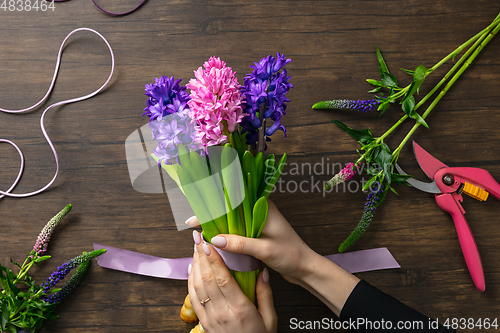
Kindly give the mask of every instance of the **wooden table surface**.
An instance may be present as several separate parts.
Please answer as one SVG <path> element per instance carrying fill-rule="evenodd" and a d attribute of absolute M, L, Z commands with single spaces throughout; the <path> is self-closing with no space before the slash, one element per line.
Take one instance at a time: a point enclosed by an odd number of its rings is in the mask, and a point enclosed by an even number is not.
<path fill-rule="evenodd" d="M 277 131 L 269 145 L 268 153 L 289 152 L 287 172 L 294 166 L 345 164 L 356 159 L 358 144 L 329 121 L 334 118 L 358 129 L 369 127 L 378 137 L 402 116 L 395 104 L 380 119 L 376 113 L 312 111 L 311 105 L 319 100 L 369 98 L 367 78 L 377 78 L 376 45 L 382 50 L 389 67 L 405 86 L 411 79 L 398 68 L 430 67 L 489 24 L 500 11 L 500 2 L 487 0 L 250 1 L 150 0 L 133 14 L 115 18 L 101 12 L 88 0 L 57 2 L 54 11 L 11 11 L 0 9 L 0 108 L 25 108 L 39 101 L 50 84 L 59 45 L 70 31 L 81 26 L 95 29 L 108 39 L 116 55 L 116 71 L 108 88 L 92 99 L 51 110 L 46 116 L 46 126 L 59 155 L 61 169 L 57 180 L 46 193 L 24 199 L 8 198 L 0 199 L 0 261 L 6 265 L 10 258 L 21 261 L 45 223 L 69 202 L 75 207 L 54 233 L 49 252 L 53 259 L 31 271 L 39 283 L 62 262 L 92 248 L 92 241 L 157 256 L 176 258 L 192 255 L 191 231 L 177 231 L 166 194 L 142 194 L 132 187 L 126 162 L 125 139 L 148 120 L 140 115 L 146 104 L 143 87 L 161 75 L 183 78 L 184 85 L 200 65 L 212 55 L 219 56 L 237 72 L 241 83 L 252 62 L 278 51 L 293 59 L 287 67 L 293 83 L 286 118 L 287 138 Z M 388 247 L 402 268 L 356 274 L 423 313 L 444 322 L 445 318 L 500 318 L 500 205 L 493 197 L 482 203 L 466 197 L 463 205 L 482 256 L 487 292 L 479 293 L 471 281 L 450 216 L 438 208 L 432 195 L 399 185 L 399 197 L 391 193 L 377 213 L 369 230 L 351 250 Z M 46 325 L 41 332 L 189 332 L 192 326 L 182 322 L 177 314 L 187 292 L 187 282 L 145 277 L 101 268 L 94 262 L 81 286 L 58 310 L 62 318 Z M 427 119 L 431 129 L 419 128 L 412 138 L 447 165 L 485 168 L 500 181 L 500 96 L 500 40 L 494 38 Z M 316 190 L 312 193 L 293 192 L 293 183 L 326 181 L 333 173 L 319 168 L 283 177 L 285 187 L 270 196 L 305 242 L 321 255 L 333 254 L 361 217 L 366 194 L 355 188 L 367 175 L 358 176 L 348 189 L 324 195 Z M 54 91 L 45 105 L 90 93 L 104 82 L 110 70 L 110 56 L 102 40 L 88 32 L 72 36 L 64 51 L 61 69 Z M 13 140 L 22 148 L 26 158 L 26 171 L 15 193 L 31 192 L 45 185 L 55 173 L 55 162 L 38 126 L 43 107 L 29 114 L 16 115 L 0 113 L 0 138 Z M 283 280 L 276 272 L 270 272 L 280 332 L 291 332 L 290 319 L 317 320 L 336 317 L 320 301 L 304 290 Z M 13 147 L 0 143 L 0 189 L 9 188 L 21 163 Z M 409 144 L 401 153 L 400 164 L 405 170 L 423 180 Z M 139 0 L 117 0 L 110 3 L 98 2 L 108 10 L 122 11 L 134 6 Z M 408 121 L 386 141 L 394 150 L 412 125 Z M 452 65 L 446 64 L 426 80 L 422 93 L 427 92 Z"/>

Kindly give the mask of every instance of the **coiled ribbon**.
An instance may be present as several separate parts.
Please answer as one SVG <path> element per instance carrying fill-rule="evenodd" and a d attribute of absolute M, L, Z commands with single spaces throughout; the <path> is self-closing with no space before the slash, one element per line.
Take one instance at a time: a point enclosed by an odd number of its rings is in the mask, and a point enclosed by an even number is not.
<path fill-rule="evenodd" d="M 89 28 L 79 28 L 70 32 L 63 41 L 59 50 L 54 73 L 49 89 L 43 98 L 34 105 L 24 109 L 16 110 L 11 110 L 0 108 L 0 112 L 11 113 L 25 113 L 35 109 L 47 99 L 52 91 L 59 71 L 62 54 L 65 45 L 70 36 L 79 31 L 89 31 L 99 36 L 106 44 L 110 52 L 112 62 L 110 74 L 104 84 L 99 88 L 93 92 L 87 95 L 55 103 L 46 108 L 42 114 L 40 120 L 40 124 L 42 132 L 53 153 L 56 165 L 56 170 L 52 179 L 44 186 L 36 191 L 18 194 L 16 193 L 11 193 L 18 183 L 24 170 L 24 157 L 20 148 L 13 142 L 9 140 L 0 138 L 0 142 L 4 142 L 13 146 L 17 151 L 21 159 L 21 163 L 18 175 L 10 188 L 5 191 L 0 191 L 0 199 L 5 196 L 10 197 L 15 197 L 19 198 L 32 196 L 41 193 L 51 186 L 57 178 L 59 170 L 59 162 L 57 153 L 54 146 L 47 133 L 44 124 L 44 119 L 47 112 L 54 107 L 81 101 L 93 97 L 105 88 L 110 81 L 114 72 L 115 60 L 113 51 L 107 40 L 98 32 Z"/>

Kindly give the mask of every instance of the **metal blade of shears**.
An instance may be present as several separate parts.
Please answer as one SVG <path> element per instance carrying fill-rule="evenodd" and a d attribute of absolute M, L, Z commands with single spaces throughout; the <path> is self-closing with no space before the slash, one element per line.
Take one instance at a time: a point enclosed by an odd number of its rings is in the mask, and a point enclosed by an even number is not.
<path fill-rule="evenodd" d="M 414 178 L 410 178 L 406 180 L 409 184 L 418 189 L 425 192 L 430 193 L 438 194 L 442 193 L 440 189 L 438 187 L 435 180 L 433 182 L 429 183 L 423 182 L 418 180 Z M 407 175 L 396 162 L 395 166 L 398 171 L 399 174 L 403 175 Z"/>
<path fill-rule="evenodd" d="M 419 145 L 413 140 L 413 148 L 416 159 L 419 165 L 423 171 L 429 178 L 429 179 L 434 180 L 434 176 L 438 170 L 449 167 L 434 157 L 426 151 Z"/>

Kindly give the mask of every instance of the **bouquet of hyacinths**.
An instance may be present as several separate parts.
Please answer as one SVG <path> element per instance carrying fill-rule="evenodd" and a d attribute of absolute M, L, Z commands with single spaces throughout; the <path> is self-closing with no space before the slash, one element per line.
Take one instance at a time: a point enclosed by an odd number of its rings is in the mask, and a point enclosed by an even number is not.
<path fill-rule="evenodd" d="M 46 320 L 52 320 L 60 317 L 54 313 L 55 307 L 74 291 L 85 275 L 91 260 L 102 254 L 106 250 L 97 250 L 89 253 L 85 252 L 60 266 L 41 285 L 37 285 L 34 279 L 28 275 L 29 270 L 35 265 L 50 258 L 48 255 L 44 255 L 47 250 L 48 243 L 51 235 L 57 225 L 71 209 L 72 205 L 67 205 L 64 209 L 51 219 L 42 230 L 37 239 L 33 249 L 27 256 L 23 264 L 21 265 L 11 260 L 13 264 L 19 267 L 19 273 L 15 273 L 9 269 L 0 265 L 0 282 L 2 289 L 0 296 L 0 308 L 1 312 L 0 323 L 0 332 L 22 333 L 33 333 L 38 331 Z M 64 279 L 67 274 L 76 267 L 75 272 L 62 288 L 54 288 L 59 281 Z M 23 285 L 18 288 L 19 283 Z"/>
<path fill-rule="evenodd" d="M 280 129 L 286 134 L 285 128 L 280 121 L 286 110 L 286 94 L 292 86 L 284 66 L 291 61 L 278 53 L 276 57 L 268 56 L 251 66 L 254 70 L 244 78 L 244 86 L 240 85 L 234 71 L 219 58 L 212 57 L 194 72 L 195 76 L 185 87 L 178 86 L 181 80 L 167 77 L 156 78 L 154 84 L 146 85 L 147 105 L 144 114 L 150 117 L 149 125 L 154 140 L 159 141 L 152 156 L 177 184 L 185 196 L 202 226 L 204 239 L 209 242 L 216 235 L 229 233 L 249 237 L 260 237 L 268 214 L 267 199 L 280 175 L 286 160 L 286 152 L 277 163 L 273 154 L 265 157 L 266 141 L 271 141 L 270 136 Z M 245 272 L 231 271 L 246 295 L 254 303 L 256 278 L 259 271 Z M 266 122 L 273 119 L 273 124 L 266 128 Z"/>
<path fill-rule="evenodd" d="M 404 87 L 399 87 L 397 79 L 389 70 L 378 47 L 376 51 L 380 74 L 380 80 L 366 79 L 375 88 L 369 93 L 381 93 L 370 100 L 333 100 L 319 102 L 313 105 L 313 109 L 350 109 L 365 112 L 377 110 L 382 114 L 389 108 L 390 104 L 399 103 L 404 115 L 389 129 L 379 137 L 374 137 L 369 129 L 356 130 L 336 120 L 332 120 L 339 128 L 347 133 L 360 144 L 360 156 L 356 162 L 350 163 L 338 174 L 333 177 L 325 186 L 327 190 L 353 177 L 364 162 L 368 164 L 366 170 L 371 177 L 362 190 L 371 188 L 363 214 L 357 226 L 339 248 L 339 252 L 343 252 L 356 242 L 367 229 L 372 219 L 376 208 L 381 204 L 389 190 L 396 192 L 393 188 L 393 184 L 409 184 L 405 181 L 412 176 L 394 172 L 394 167 L 398 160 L 401 150 L 420 125 L 430 128 L 425 120 L 440 100 L 457 80 L 500 29 L 500 13 L 492 23 L 449 54 L 431 68 L 427 68 L 421 65 L 412 70 L 402 69 L 405 73 L 410 74 L 413 78 L 412 83 Z M 416 98 L 422 85 L 427 77 L 449 60 L 453 60 L 463 51 L 462 55 L 438 83 L 422 98 L 417 103 Z M 413 119 L 415 124 L 403 139 L 398 147 L 392 152 L 384 140 L 388 136 L 402 123 L 409 118 Z M 435 98 L 421 115 L 416 111 L 431 98 Z M 387 95 L 383 96 L 382 91 L 386 91 Z"/>

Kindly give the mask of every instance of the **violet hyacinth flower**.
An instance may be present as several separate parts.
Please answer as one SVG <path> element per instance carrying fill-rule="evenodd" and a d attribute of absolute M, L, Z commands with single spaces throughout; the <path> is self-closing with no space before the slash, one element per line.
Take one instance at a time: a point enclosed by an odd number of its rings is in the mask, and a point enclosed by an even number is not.
<path fill-rule="evenodd" d="M 149 96 L 147 102 L 147 106 L 144 110 L 143 115 L 150 117 L 150 121 L 158 120 L 161 121 L 163 117 L 176 112 L 185 108 L 187 103 L 189 100 L 189 96 L 186 91 L 186 87 L 180 87 L 179 84 L 182 79 L 175 80 L 173 76 L 170 78 L 166 76 L 163 76 L 159 78 L 155 78 L 155 83 L 149 84 L 145 86 L 145 95 Z"/>
<path fill-rule="evenodd" d="M 325 190 L 329 191 L 329 190 L 335 186 L 344 182 L 350 179 L 356 174 L 355 165 L 354 163 L 350 162 L 338 173 L 328 181 L 325 185 Z"/>
<path fill-rule="evenodd" d="M 44 254 L 47 250 L 48 247 L 48 243 L 53 232 L 58 223 L 68 214 L 73 205 L 69 204 L 50 220 L 41 231 L 36 241 L 34 246 L 33 251 L 37 253 L 39 256 Z"/>
<path fill-rule="evenodd" d="M 152 139 L 158 141 L 157 146 L 154 150 L 155 156 L 159 158 L 159 165 L 163 162 L 170 165 L 178 156 L 178 145 L 183 144 L 194 150 L 201 150 L 200 146 L 196 141 L 196 135 L 195 126 L 189 116 L 190 109 L 187 104 L 190 99 L 189 95 L 186 91 L 186 87 L 179 86 L 181 79 L 176 80 L 172 77 L 163 76 L 159 79 L 155 78 L 155 83 L 146 85 L 145 94 L 149 97 L 143 114 L 151 118 L 148 125 L 152 132 Z"/>
<path fill-rule="evenodd" d="M 190 109 L 186 108 L 182 108 L 177 112 L 167 116 L 160 121 L 156 120 L 148 123 L 149 127 L 152 131 L 152 139 L 158 141 L 157 145 L 154 150 L 155 156 L 159 158 L 159 164 L 160 166 L 162 161 L 168 165 L 172 163 L 175 158 L 178 164 L 178 145 L 182 144 L 194 150 L 200 150 L 203 148 L 196 139 L 197 135 L 194 124 L 189 116 Z"/>
<path fill-rule="evenodd" d="M 372 220 L 377 207 L 383 200 L 385 196 L 384 190 L 384 186 L 378 182 L 374 182 L 370 187 L 371 190 L 367 197 L 367 201 L 364 207 L 364 212 L 356 228 L 352 231 L 348 238 L 340 245 L 339 250 L 339 254 L 344 252 L 359 239 L 369 226 Z"/>
<path fill-rule="evenodd" d="M 264 119 L 271 118 L 274 122 L 266 131 L 266 141 L 270 141 L 269 136 L 273 135 L 277 130 L 282 130 L 286 137 L 286 129 L 281 123 L 282 116 L 286 114 L 286 104 L 290 100 L 285 96 L 293 85 L 288 81 L 292 78 L 287 75 L 287 70 L 282 68 L 293 59 L 286 59 L 285 55 L 277 53 L 276 58 L 270 55 L 251 66 L 254 70 L 244 78 L 245 83 L 242 91 L 245 98 L 244 110 L 247 115 L 242 122 L 243 133 L 247 132 L 247 144 L 256 146 L 258 138 L 258 129 L 262 126 L 258 113 L 262 104 L 266 103 L 264 111 Z"/>
<path fill-rule="evenodd" d="M 374 110 L 378 108 L 381 103 L 381 99 L 371 99 L 367 100 L 334 100 L 319 102 L 312 106 L 313 109 L 330 109 L 343 110 L 347 109 L 360 111 L 365 113 Z"/>

